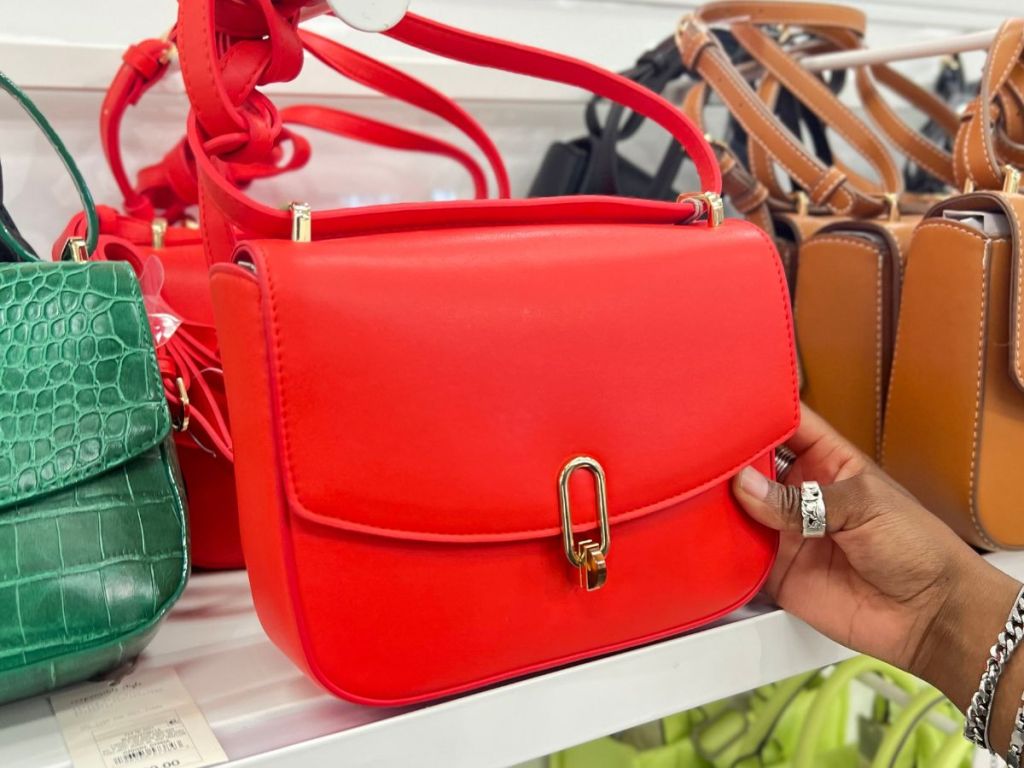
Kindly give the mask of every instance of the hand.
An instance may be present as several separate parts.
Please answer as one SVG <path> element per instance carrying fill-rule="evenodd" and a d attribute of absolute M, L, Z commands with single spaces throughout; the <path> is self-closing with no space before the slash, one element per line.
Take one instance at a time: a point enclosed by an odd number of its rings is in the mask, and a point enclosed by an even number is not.
<path fill-rule="evenodd" d="M 780 606 L 841 644 L 899 666 L 935 684 L 963 709 L 977 686 L 989 649 L 1000 629 L 1021 585 L 991 566 L 864 455 L 805 406 L 800 427 L 788 445 L 797 457 L 781 486 L 748 467 L 735 480 L 734 493 L 745 510 L 758 521 L 781 532 L 780 553 L 766 587 Z M 821 484 L 827 512 L 828 535 L 821 539 L 803 539 L 799 483 L 812 479 Z"/>

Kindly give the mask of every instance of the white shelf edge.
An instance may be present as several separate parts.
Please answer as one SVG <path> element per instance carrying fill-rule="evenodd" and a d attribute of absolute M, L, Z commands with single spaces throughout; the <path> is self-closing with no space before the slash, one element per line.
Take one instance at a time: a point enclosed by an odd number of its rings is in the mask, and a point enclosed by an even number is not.
<path fill-rule="evenodd" d="M 829 640 L 782 611 L 774 612 L 506 685 L 293 746 L 232 762 L 238 768 L 303 768 L 310 765 L 342 764 L 349 768 L 361 768 L 409 765 L 411 751 L 447 768 L 504 768 L 636 725 L 691 708 L 811 669 L 826 666 L 852 656 L 851 652 Z"/>
<path fill-rule="evenodd" d="M 173 667 L 180 675 L 238 768 L 305 768 L 310 765 L 343 765 L 347 768 L 403 768 L 416 762 L 455 768 L 506 768 L 574 745 L 848 658 L 854 654 L 785 612 L 764 607 L 747 609 L 719 624 L 686 635 L 435 704 L 407 710 L 372 709 L 337 700 L 316 688 L 272 646 L 258 627 L 243 572 L 198 575 L 140 662 L 140 668 Z M 8 768 L 69 768 L 67 753 L 46 698 L 39 697 L 0 707 L 0 764 Z M 990 562 L 1019 579 L 1024 577 L 1024 552 L 989 555 Z"/>

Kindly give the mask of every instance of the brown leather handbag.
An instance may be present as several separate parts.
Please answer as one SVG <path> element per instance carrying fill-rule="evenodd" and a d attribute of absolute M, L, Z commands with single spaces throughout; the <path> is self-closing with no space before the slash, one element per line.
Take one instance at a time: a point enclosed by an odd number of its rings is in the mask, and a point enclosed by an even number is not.
<path fill-rule="evenodd" d="M 880 458 L 886 406 L 886 399 L 896 333 L 904 259 L 924 200 L 901 192 L 902 178 L 894 191 L 885 192 L 890 208 L 883 217 L 838 219 L 819 227 L 799 248 L 794 303 L 796 334 L 804 372 L 802 398 L 866 454 Z M 901 120 L 882 99 L 877 82 L 885 83 L 954 135 L 958 117 L 939 100 L 885 66 L 861 67 L 856 72 L 857 87 L 866 111 L 894 146 L 945 184 L 953 181 L 952 154 L 920 137 Z"/>
<path fill-rule="evenodd" d="M 680 50 L 706 83 L 688 93 L 683 108 L 692 117 L 701 113 L 708 86 L 717 92 L 749 133 L 748 169 L 718 147 L 726 195 L 746 216 L 773 234 L 790 276 L 803 378 L 803 398 L 871 456 L 878 456 L 898 304 L 902 256 L 916 220 L 900 215 L 902 176 L 877 132 L 838 99 L 822 80 L 802 67 L 792 53 L 815 53 L 860 47 L 867 20 L 859 10 L 832 4 L 720 2 L 705 5 L 680 27 Z M 900 94 L 953 134 L 957 117 L 936 98 L 886 66 L 858 69 L 857 86 L 867 113 L 900 150 L 947 182 L 953 177 L 950 154 L 920 138 L 882 99 L 879 83 Z M 834 157 L 829 164 L 811 156 L 798 138 L 762 119 L 762 106 L 770 112 L 784 88 L 870 164 L 880 182 L 871 182 Z M 707 24 L 724 25 L 764 72 L 753 91 L 726 58 L 702 38 Z M 792 178 L 796 192 L 788 193 L 777 179 L 776 166 Z M 774 35 L 781 24 L 786 30 L 787 48 Z"/>
<path fill-rule="evenodd" d="M 882 457 L 885 469 L 967 540 L 982 549 L 1024 548 L 1024 515 L 1018 483 L 1024 442 L 1024 197 L 1020 193 L 1020 173 L 1011 166 L 1024 160 L 1024 136 L 1017 97 L 1024 79 L 1024 18 L 1005 22 L 992 46 L 983 77 L 981 94 L 965 113 L 954 150 L 956 178 L 968 192 L 934 206 L 915 229 L 909 248 L 889 393 Z"/>
<path fill-rule="evenodd" d="M 751 2 L 747 0 L 724 0 L 707 4 L 683 18 L 677 31 L 677 42 L 684 66 L 704 84 L 689 93 L 682 109 L 692 118 L 698 116 L 709 91 L 713 91 L 747 132 L 750 144 L 747 168 L 723 156 L 723 147 L 718 147 L 726 194 L 745 217 L 793 245 L 826 221 L 822 215 L 869 217 L 885 213 L 887 203 L 881 192 L 900 188 L 900 175 L 890 155 L 865 122 L 842 105 L 824 82 L 802 68 L 775 33 L 785 27 L 788 38 L 806 38 L 798 50 L 815 53 L 839 49 L 861 39 L 867 21 L 862 11 L 835 4 L 792 2 Z M 771 107 L 783 86 L 833 130 L 842 135 L 883 181 L 882 188 L 848 169 L 840 162 L 825 162 L 776 119 Z M 766 76 L 752 81 L 739 72 L 716 37 L 710 31 L 710 26 L 725 27 Z M 786 192 L 774 177 L 776 164 L 793 180 L 797 192 Z M 786 221 L 787 216 L 815 217 L 806 221 Z"/>

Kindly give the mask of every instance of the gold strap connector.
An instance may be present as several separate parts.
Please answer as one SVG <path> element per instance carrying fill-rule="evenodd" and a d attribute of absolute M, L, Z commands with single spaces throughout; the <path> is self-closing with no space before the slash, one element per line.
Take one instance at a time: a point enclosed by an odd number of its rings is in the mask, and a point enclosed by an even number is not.
<path fill-rule="evenodd" d="M 1019 194 L 1021 183 L 1021 171 L 1007 164 L 1004 169 L 1004 177 L 1003 192 L 1007 194 Z"/>
<path fill-rule="evenodd" d="M 167 230 L 168 230 L 168 222 L 166 218 L 160 217 L 156 217 L 151 221 L 152 247 L 156 250 L 160 250 L 164 248 Z"/>
<path fill-rule="evenodd" d="M 296 202 L 288 206 L 292 216 L 292 227 L 291 234 L 293 242 L 302 243 L 306 243 L 311 242 L 312 237 L 312 216 L 310 204 Z"/>
<path fill-rule="evenodd" d="M 899 222 L 901 219 L 901 213 L 899 205 L 899 195 L 896 193 L 885 193 L 884 197 L 887 207 L 887 220 L 891 223 Z"/>
<path fill-rule="evenodd" d="M 83 238 L 77 237 L 70 237 L 66 242 L 61 256 L 65 259 L 69 258 L 76 263 L 83 263 L 88 261 L 87 241 Z"/>
<path fill-rule="evenodd" d="M 175 431 L 183 433 L 188 431 L 190 425 L 191 415 L 191 405 L 189 396 L 182 377 L 177 377 L 175 381 L 179 396 L 181 407 L 181 421 L 173 425 Z"/>
<path fill-rule="evenodd" d="M 720 226 L 724 221 L 724 202 L 719 194 L 712 192 L 703 192 L 699 193 L 684 193 L 678 196 L 677 203 L 690 202 L 696 206 L 696 212 L 693 220 L 706 219 L 709 227 L 714 228 Z"/>

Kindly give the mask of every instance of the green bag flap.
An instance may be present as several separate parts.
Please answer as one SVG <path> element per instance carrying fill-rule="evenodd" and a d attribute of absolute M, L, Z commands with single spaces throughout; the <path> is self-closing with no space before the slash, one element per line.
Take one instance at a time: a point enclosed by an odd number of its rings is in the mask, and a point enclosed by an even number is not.
<path fill-rule="evenodd" d="M 135 274 L 127 263 L 106 262 L 74 263 L 35 262 L 0 266 L 0 510 L 64 488 L 123 464 L 161 443 L 172 427 L 157 365 L 150 327 Z"/>

